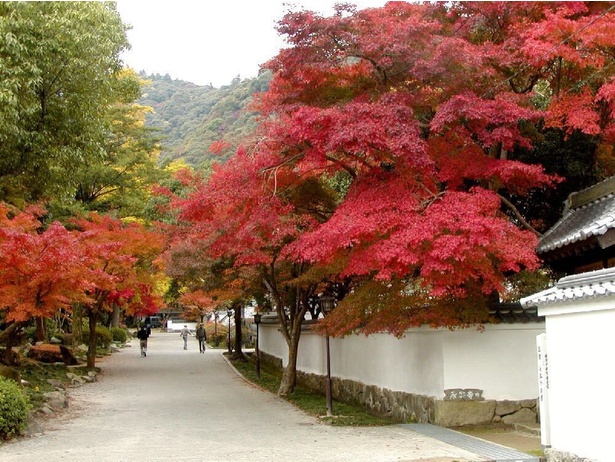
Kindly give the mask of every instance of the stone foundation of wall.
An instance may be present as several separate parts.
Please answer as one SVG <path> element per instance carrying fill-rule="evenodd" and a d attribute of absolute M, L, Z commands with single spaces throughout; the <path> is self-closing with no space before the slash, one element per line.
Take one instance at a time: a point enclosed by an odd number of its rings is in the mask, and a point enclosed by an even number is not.
<path fill-rule="evenodd" d="M 537 399 L 514 401 L 506 401 L 484 400 L 481 393 L 473 392 L 478 398 L 474 400 L 465 398 L 459 399 L 448 399 L 440 400 L 427 396 L 391 390 L 350 380 L 332 377 L 332 394 L 335 399 L 364 406 L 376 415 L 384 416 L 405 422 L 431 423 L 446 427 L 452 427 L 472 425 L 486 425 L 494 423 L 503 423 L 511 425 L 517 423 L 537 423 Z M 325 388 L 326 377 L 304 372 L 297 370 L 297 381 L 309 388 L 322 392 Z M 283 368 L 281 359 L 261 352 L 261 360 L 279 369 Z"/>
<path fill-rule="evenodd" d="M 547 449 L 544 451 L 548 462 L 598 462 L 593 459 L 583 458 L 567 452 L 562 452 L 551 449 Z"/>
<path fill-rule="evenodd" d="M 518 424 L 528 424 L 538 422 L 537 411 L 537 399 L 530 400 L 510 401 L 481 400 L 479 401 L 467 400 L 450 401 L 444 400 L 436 400 L 435 420 L 431 423 L 446 427 L 452 427 L 470 425 L 486 425 L 494 423 L 504 423 L 509 425 Z"/>
<path fill-rule="evenodd" d="M 260 358 L 263 363 L 267 363 L 280 370 L 282 369 L 283 365 L 282 359 L 264 352 L 260 350 L 259 354 Z M 255 359 L 254 355 L 252 355 L 252 359 L 254 360 Z"/>
<path fill-rule="evenodd" d="M 376 415 L 388 417 L 405 422 L 419 422 L 423 423 L 432 422 L 434 418 L 435 400 L 430 397 L 389 390 L 355 381 L 336 378 L 332 378 L 332 393 L 334 398 L 344 402 L 354 403 L 365 407 Z M 297 378 L 300 383 L 312 389 L 321 391 L 325 390 L 326 377 L 297 371 Z"/>

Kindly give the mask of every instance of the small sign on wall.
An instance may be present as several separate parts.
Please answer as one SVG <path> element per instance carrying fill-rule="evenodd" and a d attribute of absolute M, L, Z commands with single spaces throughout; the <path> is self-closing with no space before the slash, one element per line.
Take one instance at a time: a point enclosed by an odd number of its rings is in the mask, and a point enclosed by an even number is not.
<path fill-rule="evenodd" d="M 538 380 L 539 396 L 540 421 L 541 433 L 541 445 L 545 448 L 551 447 L 550 438 L 550 425 L 549 402 L 549 366 L 546 341 L 547 337 L 545 333 L 536 336 L 537 350 Z"/>
<path fill-rule="evenodd" d="M 448 389 L 444 390 L 445 395 L 444 400 L 451 401 L 481 401 L 484 399 L 482 395 L 483 391 L 484 390 L 471 388 L 469 389 L 453 388 L 455 389 Z"/>

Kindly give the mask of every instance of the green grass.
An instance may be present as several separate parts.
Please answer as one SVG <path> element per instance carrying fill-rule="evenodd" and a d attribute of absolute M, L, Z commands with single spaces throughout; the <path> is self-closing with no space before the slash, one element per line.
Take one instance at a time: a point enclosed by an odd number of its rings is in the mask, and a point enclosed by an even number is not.
<path fill-rule="evenodd" d="M 326 400 L 324 395 L 301 386 L 296 386 L 294 391 L 285 399 L 303 411 L 335 426 L 381 426 L 400 423 L 392 420 L 372 415 L 363 407 L 333 400 L 333 417 L 326 417 Z M 236 369 L 249 381 L 272 393 L 277 394 L 281 379 L 279 372 L 266 367 L 261 367 L 260 380 L 256 374 L 256 366 L 254 362 L 247 360 L 234 360 L 230 361 Z"/>

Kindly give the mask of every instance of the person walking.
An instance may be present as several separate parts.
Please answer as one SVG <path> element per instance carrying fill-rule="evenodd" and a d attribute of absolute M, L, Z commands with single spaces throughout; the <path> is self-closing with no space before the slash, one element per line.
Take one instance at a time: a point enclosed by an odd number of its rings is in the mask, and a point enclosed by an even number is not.
<path fill-rule="evenodd" d="M 180 337 L 182 337 L 184 341 L 184 345 L 183 349 L 186 350 L 187 350 L 187 348 L 188 336 L 192 335 L 186 324 L 184 327 L 181 331 L 180 333 Z"/>
<path fill-rule="evenodd" d="M 137 338 L 138 338 L 140 342 L 140 346 L 141 356 L 146 357 L 147 349 L 147 344 L 149 335 L 150 335 L 148 330 L 146 326 L 142 324 L 138 332 L 137 333 Z"/>
<path fill-rule="evenodd" d="M 197 328 L 196 333 L 197 341 L 198 339 L 200 353 L 205 353 L 206 332 L 205 327 L 203 323 L 200 323 Z"/>

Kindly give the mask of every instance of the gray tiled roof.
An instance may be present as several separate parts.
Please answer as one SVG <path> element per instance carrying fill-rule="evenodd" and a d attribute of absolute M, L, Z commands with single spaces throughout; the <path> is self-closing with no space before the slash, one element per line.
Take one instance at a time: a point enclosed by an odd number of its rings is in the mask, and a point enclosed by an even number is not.
<path fill-rule="evenodd" d="M 537 309 L 534 307 L 522 307 L 522 305 L 518 303 L 499 303 L 501 304 L 496 304 L 490 307 L 489 313 L 491 318 L 497 323 L 514 324 L 520 323 L 543 322 L 545 317 L 537 315 Z"/>
<path fill-rule="evenodd" d="M 521 299 L 521 305 L 526 308 L 548 305 L 559 302 L 575 301 L 583 299 L 598 298 L 608 296 L 615 296 L 615 268 L 608 268 L 595 271 L 568 276 L 559 280 L 556 286 L 525 298 Z"/>
<path fill-rule="evenodd" d="M 603 235 L 609 230 L 615 228 L 615 176 L 578 193 L 571 194 L 567 202 L 567 206 L 562 218 L 541 237 L 537 250 L 539 254 L 548 252 L 576 242 L 585 240 L 593 236 Z"/>

